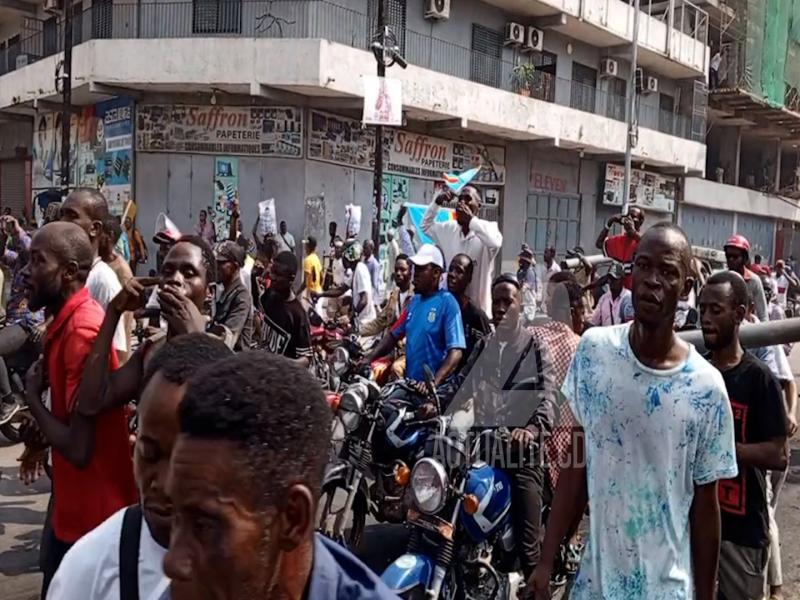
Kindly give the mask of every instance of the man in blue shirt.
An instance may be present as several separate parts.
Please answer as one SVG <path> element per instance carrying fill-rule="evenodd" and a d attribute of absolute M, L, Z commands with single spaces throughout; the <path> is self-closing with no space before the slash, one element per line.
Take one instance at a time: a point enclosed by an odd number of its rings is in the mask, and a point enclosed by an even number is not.
<path fill-rule="evenodd" d="M 240 600 L 280 598 L 284 600 L 318 600 L 338 598 L 357 600 L 397 600 L 397 596 L 352 554 L 315 533 L 315 517 L 329 451 L 332 414 L 319 385 L 307 370 L 283 356 L 250 350 L 222 360 L 192 376 L 179 409 L 180 433 L 173 449 L 166 486 L 172 500 L 173 518 L 168 551 L 164 559 L 164 571 L 174 584 L 198 590 L 193 596 Z"/>
<path fill-rule="evenodd" d="M 424 244 L 410 260 L 414 265 L 414 289 L 416 294 L 390 330 L 390 334 L 384 337 L 365 362 L 370 362 L 391 352 L 400 339 L 406 337 L 406 379 L 418 382 L 425 381 L 424 364 L 434 372 L 434 383 L 438 386 L 446 382 L 458 366 L 466 346 L 461 310 L 457 300 L 450 292 L 438 289 L 444 267 L 444 258 L 440 250 L 432 244 Z"/>

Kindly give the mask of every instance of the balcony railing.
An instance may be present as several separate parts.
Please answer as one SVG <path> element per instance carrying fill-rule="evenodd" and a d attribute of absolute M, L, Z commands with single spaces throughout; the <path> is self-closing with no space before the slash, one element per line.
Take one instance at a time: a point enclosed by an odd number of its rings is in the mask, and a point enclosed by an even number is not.
<path fill-rule="evenodd" d="M 171 2 L 144 0 L 138 3 L 120 3 L 103 0 L 73 17 L 73 39 L 75 44 L 95 39 L 226 37 L 320 38 L 367 50 L 372 27 L 367 14 L 342 7 L 329 0 L 202 0 Z M 625 119 L 625 98 L 581 82 L 558 78 L 544 70 L 537 70 L 523 91 L 513 74 L 516 63 L 406 28 L 405 35 L 406 61 L 417 66 L 561 105 L 619 120 Z M 39 29 L 12 46 L 0 51 L 0 75 L 64 50 L 62 23 L 39 22 Z M 639 125 L 692 140 L 691 118 L 640 104 Z M 697 131 L 706 132 L 704 123 Z"/>

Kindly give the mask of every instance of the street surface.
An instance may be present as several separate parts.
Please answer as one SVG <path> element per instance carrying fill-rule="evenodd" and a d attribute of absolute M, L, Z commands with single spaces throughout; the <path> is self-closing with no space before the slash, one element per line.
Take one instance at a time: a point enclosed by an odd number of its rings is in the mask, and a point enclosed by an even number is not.
<path fill-rule="evenodd" d="M 21 452 L 21 446 L 9 444 L 3 440 L 0 444 L 0 591 L 2 600 L 33 600 L 38 598 L 41 582 L 38 570 L 38 557 L 39 543 L 49 495 L 49 480 L 45 477 L 29 488 L 19 484 L 16 460 Z M 779 500 L 778 517 L 781 534 L 784 580 L 784 595 L 786 599 L 800 600 L 800 439 L 793 440 L 792 468 Z M 366 530 L 363 553 L 366 563 L 378 573 L 404 551 L 405 531 L 402 526 L 371 524 Z M 800 375 L 800 351 L 797 345 L 791 359 L 792 367 L 796 378 Z"/>

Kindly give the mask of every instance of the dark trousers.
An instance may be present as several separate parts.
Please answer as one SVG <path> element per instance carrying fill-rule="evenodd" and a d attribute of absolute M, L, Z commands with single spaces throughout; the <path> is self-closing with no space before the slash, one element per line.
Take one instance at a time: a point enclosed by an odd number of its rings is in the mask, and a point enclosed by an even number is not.
<path fill-rule="evenodd" d="M 506 470 L 512 482 L 512 514 L 517 550 L 524 576 L 527 580 L 538 563 L 540 555 L 541 516 L 544 473 L 541 465 L 525 466 L 514 469 Z"/>
<path fill-rule="evenodd" d="M 39 562 L 40 569 L 43 575 L 43 579 L 41 595 L 41 600 L 45 600 L 49 586 L 67 551 L 71 548 L 72 544 L 61 541 L 56 537 L 52 527 L 53 496 L 51 494 L 41 540 Z"/>
<path fill-rule="evenodd" d="M 26 343 L 28 338 L 28 333 L 20 324 L 11 324 L 0 329 L 0 399 L 4 398 L 10 395 L 12 391 L 7 366 L 5 360 L 20 351 Z"/>

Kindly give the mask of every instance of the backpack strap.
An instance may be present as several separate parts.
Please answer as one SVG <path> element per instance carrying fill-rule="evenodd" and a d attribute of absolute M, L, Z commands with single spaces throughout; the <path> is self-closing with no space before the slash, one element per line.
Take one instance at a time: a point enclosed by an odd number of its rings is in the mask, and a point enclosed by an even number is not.
<path fill-rule="evenodd" d="M 124 514 L 120 537 L 119 556 L 120 600 L 139 600 L 138 564 L 139 560 L 140 539 L 143 516 L 141 507 L 138 503 L 127 508 Z"/>

